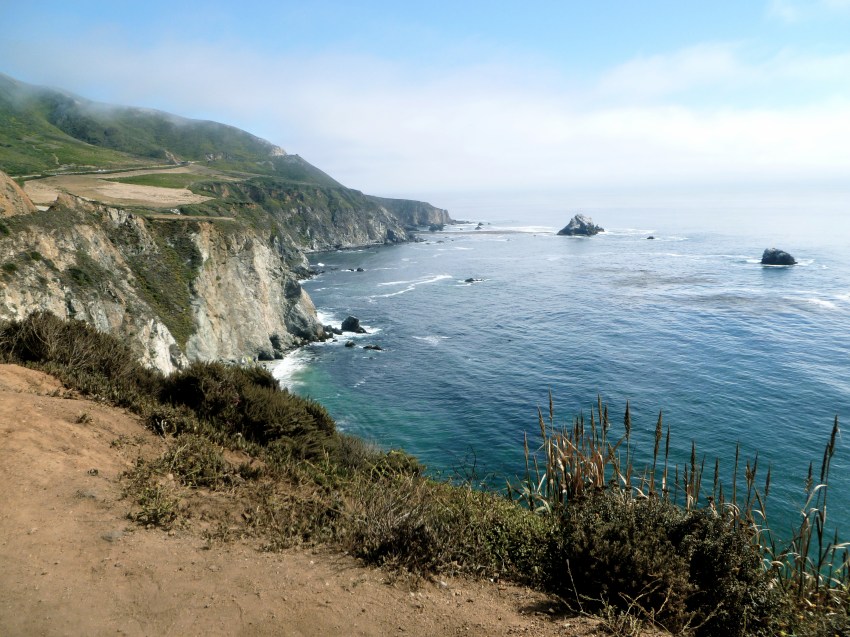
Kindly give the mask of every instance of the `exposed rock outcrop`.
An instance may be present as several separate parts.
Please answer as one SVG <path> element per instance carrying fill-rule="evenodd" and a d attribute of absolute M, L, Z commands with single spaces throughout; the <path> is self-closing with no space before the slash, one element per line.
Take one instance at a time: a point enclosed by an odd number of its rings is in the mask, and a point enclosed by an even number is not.
<path fill-rule="evenodd" d="M 109 207 L 62 195 L 50 210 L 7 219 L 9 233 L 0 244 L 0 262 L 5 263 L 0 288 L 0 319 L 22 319 L 34 310 L 47 310 L 60 317 L 85 320 L 100 330 L 125 337 L 144 363 L 168 373 L 192 360 L 204 360 L 278 357 L 291 348 L 324 335 L 312 303 L 298 282 L 297 267 L 288 262 L 276 244 L 249 227 L 234 228 L 207 221 L 153 221 L 115 207 Z"/>
<path fill-rule="evenodd" d="M 797 263 L 796 259 L 790 254 L 776 248 L 769 248 L 764 251 L 761 261 L 761 264 L 766 265 L 793 265 Z"/>
<path fill-rule="evenodd" d="M 63 194 L 48 211 L 38 211 L 18 186 L 0 173 L 1 204 L 4 217 L 0 250 L 0 319 L 21 319 L 36 310 L 47 310 L 62 318 L 78 318 L 127 340 L 145 364 L 169 373 L 193 360 L 273 359 L 306 342 L 332 337 L 317 320 L 315 307 L 298 281 L 311 273 L 304 252 L 406 241 L 411 237 L 404 224 L 425 221 L 451 221 L 446 212 L 424 203 L 374 198 L 336 184 L 305 187 L 272 178 L 211 182 L 207 186 L 213 199 L 204 202 L 199 219 L 188 215 L 145 215 Z M 350 317 L 340 331 L 366 333 L 355 317 Z"/>
<path fill-rule="evenodd" d="M 368 198 L 374 201 L 400 219 L 403 225 L 420 227 L 434 225 L 440 226 L 454 223 L 447 210 L 441 209 L 425 202 L 369 196 Z"/>
<path fill-rule="evenodd" d="M 576 214 L 566 226 L 556 234 L 566 236 L 592 236 L 604 231 L 604 228 L 594 224 L 590 218 L 582 214 Z"/>
<path fill-rule="evenodd" d="M 36 212 L 36 207 L 30 199 L 18 185 L 18 184 L 4 173 L 0 172 L 0 218 Z"/>
<path fill-rule="evenodd" d="M 371 197 L 355 190 L 333 186 L 304 187 L 269 178 L 257 178 L 240 182 L 219 182 L 208 184 L 202 193 L 217 198 L 224 214 L 242 217 L 269 215 L 285 237 L 287 244 L 309 252 L 405 242 L 412 237 L 406 228 L 405 217 L 383 202 L 395 203 L 399 201 Z M 400 203 L 396 208 L 405 209 Z"/>
<path fill-rule="evenodd" d="M 341 323 L 341 328 L 342 332 L 347 332 L 358 333 L 362 334 L 366 332 L 365 328 L 362 327 L 358 318 L 353 316 L 349 316 Z"/>

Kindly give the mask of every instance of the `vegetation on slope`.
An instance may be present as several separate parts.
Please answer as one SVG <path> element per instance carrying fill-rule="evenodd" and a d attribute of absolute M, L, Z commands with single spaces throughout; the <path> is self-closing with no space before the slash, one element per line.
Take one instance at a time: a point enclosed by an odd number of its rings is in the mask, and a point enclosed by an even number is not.
<path fill-rule="evenodd" d="M 41 367 L 82 393 L 136 410 L 154 431 L 172 441 L 162 458 L 140 462 L 125 480 L 134 504 L 131 516 L 144 525 L 167 527 L 195 523 L 191 503 L 213 491 L 233 509 L 206 535 L 212 544 L 240 536 L 256 537 L 269 551 L 302 542 L 329 542 L 394 572 L 426 576 L 447 572 L 516 580 L 559 595 L 571 612 L 598 613 L 616 634 L 636 634 L 642 624 L 661 626 L 681 635 L 824 635 L 849 634 L 847 553 L 823 535 L 829 467 L 838 423 L 824 455 L 819 485 L 809 484 L 806 521 L 784 551 L 777 551 L 765 528 L 756 522 L 769 488 L 756 489 L 757 466 L 747 463 L 741 495 L 724 495 L 716 477 L 710 499 L 701 491 L 702 469 L 696 458 L 672 481 L 666 455 L 660 452 L 663 432 L 659 418 L 653 467 L 639 474 L 631 465 L 629 408 L 621 437 L 614 436 L 606 407 L 561 429 L 540 416 L 541 446 L 528 445 L 529 469 L 525 481 L 503 494 L 430 480 L 414 459 L 400 452 L 380 452 L 338 432 L 323 407 L 282 390 L 266 370 L 199 363 L 167 378 L 137 365 L 124 345 L 80 322 L 64 322 L 48 314 L 36 314 L 23 321 L 0 325 L 0 359 Z M 235 449 L 243 461 L 230 460 Z"/>
<path fill-rule="evenodd" d="M 222 171 L 250 175 L 273 175 L 292 183 L 340 187 L 339 183 L 296 155 L 285 155 L 271 143 L 234 127 L 210 121 L 193 120 L 150 109 L 122 107 L 96 103 L 62 91 L 29 85 L 0 74 L 0 170 L 13 175 L 38 174 L 115 169 L 180 161 L 210 164 Z"/>

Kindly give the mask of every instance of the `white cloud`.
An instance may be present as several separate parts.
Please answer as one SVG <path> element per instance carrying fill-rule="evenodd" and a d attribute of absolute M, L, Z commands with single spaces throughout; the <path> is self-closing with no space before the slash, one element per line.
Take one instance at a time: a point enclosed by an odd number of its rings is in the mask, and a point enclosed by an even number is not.
<path fill-rule="evenodd" d="M 828 16 L 832 14 L 850 12 L 850 0 L 769 0 L 766 9 L 767 16 L 789 24 L 797 23 L 805 19 Z"/>
<path fill-rule="evenodd" d="M 46 41 L 32 55 L 33 80 L 81 91 L 97 85 L 111 87 L 110 101 L 158 107 L 185 115 L 213 118 L 245 128 L 303 156 L 348 185 L 381 195 L 505 189 L 531 190 L 651 186 L 774 183 L 829 179 L 846 182 L 850 174 L 850 97 L 843 80 L 850 75 L 850 53 L 828 57 L 803 56 L 788 51 L 747 62 L 743 44 L 706 44 L 665 55 L 637 58 L 613 68 L 590 83 L 564 79 L 550 69 L 488 64 L 422 71 L 377 58 L 328 55 L 306 58 L 261 56 L 248 49 L 175 43 L 142 52 L 97 44 L 88 49 L 76 47 L 73 60 Z M 704 103 L 684 99 L 683 94 L 750 91 L 780 94 L 806 81 L 818 90 L 785 106 L 775 99 L 756 100 L 745 107 L 728 99 Z M 37 76 L 39 69 L 50 69 L 49 75 Z"/>
<path fill-rule="evenodd" d="M 787 23 L 793 23 L 798 21 L 801 17 L 801 10 L 797 3 L 791 0 L 770 0 L 767 9 L 767 15 L 771 17 Z"/>

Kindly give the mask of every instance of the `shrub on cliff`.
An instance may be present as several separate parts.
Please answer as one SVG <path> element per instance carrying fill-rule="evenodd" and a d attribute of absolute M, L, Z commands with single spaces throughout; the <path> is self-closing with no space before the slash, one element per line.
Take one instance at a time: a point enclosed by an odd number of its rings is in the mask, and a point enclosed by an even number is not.
<path fill-rule="evenodd" d="M 0 355 L 5 361 L 40 365 L 58 377 L 65 383 L 83 392 L 104 398 L 122 406 L 132 406 L 153 396 L 158 390 L 162 377 L 159 373 L 141 366 L 130 348 L 114 337 L 100 332 L 85 322 L 76 320 L 65 321 L 46 311 L 31 313 L 25 320 L 8 322 L 0 326 Z"/>
<path fill-rule="evenodd" d="M 297 455 L 310 456 L 318 452 L 324 445 L 331 444 L 336 426 L 327 411 L 315 402 L 298 397 L 279 387 L 278 383 L 268 371 L 259 367 L 246 368 L 215 363 L 198 362 L 164 379 L 159 397 L 161 401 L 177 406 L 182 405 L 193 411 L 199 420 L 210 423 L 214 428 L 228 435 L 239 435 L 250 441 L 264 445 L 274 441 L 285 444 L 295 451 Z"/>
<path fill-rule="evenodd" d="M 622 491 L 605 489 L 573 501 L 563 512 L 553 546 L 549 588 L 568 600 L 577 598 L 585 610 L 600 610 L 606 606 L 630 613 L 677 633 L 689 628 L 699 635 L 742 635 L 769 634 L 765 622 L 778 607 L 777 591 L 771 591 L 769 574 L 763 568 L 759 551 L 742 527 L 735 526 L 730 518 L 715 515 L 703 510 L 688 510 L 655 497 L 637 499 Z"/>

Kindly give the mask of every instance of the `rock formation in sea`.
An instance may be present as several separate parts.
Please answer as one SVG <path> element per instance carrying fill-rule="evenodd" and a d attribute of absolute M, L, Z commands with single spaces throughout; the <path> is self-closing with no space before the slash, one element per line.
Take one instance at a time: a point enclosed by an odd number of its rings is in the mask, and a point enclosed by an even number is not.
<path fill-rule="evenodd" d="M 592 236 L 604 231 L 604 228 L 594 224 L 590 218 L 582 214 L 576 214 L 567 225 L 556 234 L 564 236 Z"/>
<path fill-rule="evenodd" d="M 790 254 L 782 250 L 775 248 L 769 248 L 764 251 L 761 261 L 761 264 L 766 265 L 793 265 L 797 263 L 796 259 Z"/>
<path fill-rule="evenodd" d="M 366 330 L 361 326 L 358 318 L 353 316 L 349 316 L 341 323 L 341 328 L 342 332 L 346 332 L 359 333 L 361 334 L 366 333 Z"/>

